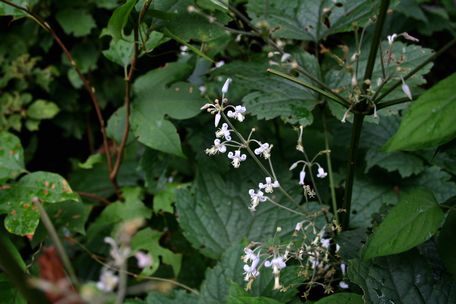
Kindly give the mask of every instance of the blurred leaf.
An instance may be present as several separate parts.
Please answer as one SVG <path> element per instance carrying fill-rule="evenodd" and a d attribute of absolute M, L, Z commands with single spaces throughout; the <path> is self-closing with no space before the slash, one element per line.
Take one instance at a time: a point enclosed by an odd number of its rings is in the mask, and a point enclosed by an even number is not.
<path fill-rule="evenodd" d="M 363 298 L 366 303 L 379 304 L 389 303 L 393 302 L 399 304 L 409 304 L 448 303 L 452 303 L 456 302 L 456 285 L 454 279 L 444 273 L 434 271 L 431 265 L 425 258 L 421 256 L 414 250 L 402 254 L 379 258 L 369 261 L 353 260 L 349 263 L 348 270 L 349 279 L 363 288 L 364 294 Z"/>
<path fill-rule="evenodd" d="M 0 204 L 0 209 L 2 213 L 7 213 L 5 220 L 5 227 L 11 233 L 19 235 L 33 234 L 38 225 L 40 216 L 39 212 L 32 202 L 33 198 L 38 198 L 45 206 L 49 203 L 56 203 L 66 201 L 80 202 L 79 196 L 71 189 L 66 180 L 57 174 L 46 172 L 34 172 L 23 177 L 15 184 L 11 185 L 5 192 L 5 196 Z"/>
<path fill-rule="evenodd" d="M 173 269 L 175 277 L 178 276 L 180 271 L 182 258 L 182 254 L 177 254 L 166 248 L 161 247 L 159 242 L 164 232 L 156 231 L 148 228 L 140 231 L 135 234 L 131 241 L 131 247 L 133 251 L 144 250 L 151 255 L 153 260 L 151 266 L 143 269 L 142 274 L 149 276 L 153 274 L 159 267 L 161 262 L 165 264 L 170 265 Z"/>
<path fill-rule="evenodd" d="M 186 83 L 178 83 L 168 88 L 166 85 L 188 73 L 190 66 L 180 63 L 175 63 L 167 65 L 167 67 L 151 71 L 137 79 L 134 85 L 135 98 L 132 107 L 130 121 L 133 132 L 140 142 L 151 148 L 167 153 L 185 157 L 181 149 L 180 139 L 176 129 L 172 123 L 164 117 L 165 115 L 171 118 L 178 119 L 185 119 L 190 118 L 198 114 L 204 102 L 197 89 Z"/>
<path fill-rule="evenodd" d="M 64 228 L 71 232 L 74 232 L 85 235 L 85 225 L 90 213 L 91 207 L 85 205 L 81 202 L 71 202 L 67 201 L 57 204 L 46 204 L 46 210 L 54 226 L 59 229 L 63 229 Z"/>
<path fill-rule="evenodd" d="M 164 295 L 160 293 L 149 293 L 146 298 L 145 303 L 148 304 L 158 304 L 156 303 L 165 304 L 195 304 L 199 303 L 198 301 L 198 297 L 194 294 L 181 290 L 174 290 L 172 294 L 167 296 Z"/>
<path fill-rule="evenodd" d="M 271 298 L 263 297 L 252 296 L 241 287 L 238 285 L 234 283 L 233 282 L 230 286 L 229 292 L 227 300 L 227 304 L 278 304 L 283 303 L 278 301 Z"/>
<path fill-rule="evenodd" d="M 454 117 L 456 117 L 456 107 L 454 107 L 456 100 L 456 96 L 453 89 L 456 82 L 456 72 L 434 86 L 419 97 L 410 107 L 402 121 L 398 131 L 385 145 L 385 149 L 389 151 L 404 150 L 415 150 L 433 147 L 448 142 L 456 136 L 456 124 L 454 124 Z"/>
<path fill-rule="evenodd" d="M 452 181 L 452 176 L 438 167 L 434 166 L 430 167 L 427 167 L 422 173 L 415 177 L 409 179 L 403 182 L 403 186 L 407 188 L 412 188 L 418 186 L 422 186 L 427 188 L 432 191 L 435 197 L 439 203 L 443 203 L 450 198 L 456 195 L 456 183 Z"/>
<path fill-rule="evenodd" d="M 136 0 L 127 0 L 124 4 L 119 7 L 115 9 L 111 17 L 108 22 L 107 28 L 104 30 L 102 35 L 107 34 L 113 36 L 113 41 L 117 41 L 123 38 L 123 31 L 128 21 L 129 16 L 136 3 Z"/>
<path fill-rule="evenodd" d="M 425 189 L 417 188 L 407 193 L 402 195 L 397 205 L 390 210 L 380 225 L 375 229 L 373 234 L 369 238 L 363 256 L 365 259 L 369 259 L 380 256 L 390 255 L 403 252 L 412 248 L 422 243 L 434 235 L 443 222 L 444 215 L 431 192 Z"/>
<path fill-rule="evenodd" d="M 14 18 L 18 18 L 23 17 L 28 15 L 24 12 L 25 11 L 19 10 L 11 6 L 4 3 L 0 3 L 0 16 L 13 16 Z M 37 0 L 10 0 L 10 2 L 11 2 L 26 8 L 32 9 L 35 4 L 39 1 Z"/>
<path fill-rule="evenodd" d="M 79 168 L 86 169 L 92 169 L 95 164 L 100 163 L 103 159 L 102 155 L 98 153 L 96 154 L 94 154 L 90 155 L 84 163 L 80 163 L 78 164 Z"/>
<path fill-rule="evenodd" d="M 362 0 L 342 0 L 337 2 L 328 0 L 319 1 L 307 0 L 297 0 L 287 1 L 273 0 L 266 2 L 259 0 L 248 0 L 247 11 L 254 24 L 261 26 L 263 25 L 272 31 L 273 37 L 280 38 L 304 40 L 313 41 L 317 42 L 325 39 L 330 35 L 353 30 L 352 24 L 356 24 L 362 27 L 375 10 L 377 5 L 370 1 Z"/>
<path fill-rule="evenodd" d="M 58 107 L 55 103 L 48 101 L 40 99 L 39 99 L 35 101 L 28 107 L 27 111 L 27 115 L 31 118 L 39 120 L 44 119 L 50 119 L 54 117 L 59 112 L 59 108 Z"/>
<path fill-rule="evenodd" d="M 314 303 L 315 304 L 363 304 L 364 302 L 362 296 L 358 294 L 353 293 L 349 293 L 341 292 L 343 293 L 338 293 L 328 296 L 327 296 L 320 300 Z"/>
<path fill-rule="evenodd" d="M 19 138 L 12 134 L 7 132 L 0 132 L 0 184 L 2 184 L 8 180 L 16 178 L 20 174 L 25 171 L 24 162 L 24 152 Z"/>
<path fill-rule="evenodd" d="M 55 17 L 63 29 L 66 34 L 72 34 L 76 37 L 81 37 L 90 34 L 91 30 L 96 27 L 96 23 L 92 16 L 87 10 L 83 9 L 70 8 L 66 8 L 58 11 Z"/>
<path fill-rule="evenodd" d="M 180 187 L 182 187 L 183 186 L 177 183 L 167 183 L 164 189 L 162 189 L 154 195 L 153 208 L 154 212 L 158 213 L 161 211 L 165 212 L 174 213 L 173 204 L 175 201 L 175 194 L 176 190 Z"/>
<path fill-rule="evenodd" d="M 0 296 L 4 304 L 25 304 L 27 303 L 25 299 L 24 299 L 18 289 L 11 284 L 7 278 L 6 274 L 2 273 L 0 275 Z M 1 10 L 1 5 L 0 8 Z"/>
<path fill-rule="evenodd" d="M 453 274 L 456 274 L 456 244 L 454 241 L 454 233 L 456 230 L 456 211 L 453 209 L 448 212 L 447 217 L 438 236 L 438 242 L 437 246 L 438 252 L 447 270 Z"/>
<path fill-rule="evenodd" d="M 152 215 L 152 211 L 144 205 L 140 188 L 123 188 L 124 202 L 117 201 L 107 206 L 91 225 L 88 227 L 87 234 L 88 247 L 92 250 L 96 250 L 96 252 L 100 252 L 100 244 L 103 244 L 104 237 L 111 235 L 115 226 L 125 221 L 139 218 L 144 219 L 148 219 Z"/>

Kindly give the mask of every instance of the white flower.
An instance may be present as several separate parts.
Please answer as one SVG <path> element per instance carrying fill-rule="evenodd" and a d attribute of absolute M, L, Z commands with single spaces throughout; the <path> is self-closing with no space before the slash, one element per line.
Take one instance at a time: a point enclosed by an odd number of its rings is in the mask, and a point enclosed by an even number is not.
<path fill-rule="evenodd" d="M 349 286 L 346 282 L 342 281 L 339 282 L 339 287 L 343 289 L 348 289 L 349 287 Z"/>
<path fill-rule="evenodd" d="M 281 60 L 280 60 L 282 63 L 288 61 L 289 58 L 290 60 L 291 55 L 288 53 L 283 53 L 282 57 L 281 55 Z"/>
<path fill-rule="evenodd" d="M 245 119 L 245 116 L 242 114 L 246 112 L 246 108 L 243 106 L 238 105 L 236 106 L 234 111 L 229 110 L 227 113 L 227 115 L 228 117 L 237 119 L 240 123 L 241 122 Z"/>
<path fill-rule="evenodd" d="M 277 270 L 277 271 L 282 269 L 286 267 L 286 264 L 282 256 L 279 256 L 274 258 L 270 261 L 265 261 L 264 266 L 268 268 L 271 267 L 272 267 Z"/>
<path fill-rule="evenodd" d="M 393 44 L 398 35 L 394 33 L 395 34 L 389 35 L 387 36 L 388 42 L 390 46 Z"/>
<path fill-rule="evenodd" d="M 107 269 L 103 269 L 99 280 L 96 284 L 97 288 L 105 292 L 109 292 L 113 290 L 117 285 L 119 280 L 118 276 L 114 275 L 112 271 Z"/>
<path fill-rule="evenodd" d="M 241 152 L 240 150 L 236 150 L 234 153 L 230 151 L 228 154 L 228 158 L 232 160 L 231 164 L 232 162 L 233 167 L 237 168 L 239 167 L 241 162 L 246 160 L 246 156 L 245 154 L 241 154 Z"/>
<path fill-rule="evenodd" d="M 227 141 L 231 140 L 230 130 L 228 129 L 228 125 L 227 123 L 223 123 L 221 128 L 218 130 L 217 130 L 215 134 L 217 138 L 224 137 Z"/>
<path fill-rule="evenodd" d="M 210 148 L 205 150 L 206 154 L 210 155 L 214 155 L 218 153 L 218 152 L 223 153 L 225 153 L 227 149 L 225 145 L 219 140 L 221 139 L 215 139 L 214 141 L 214 145 Z"/>
<path fill-rule="evenodd" d="M 201 94 L 204 94 L 205 93 L 207 89 L 206 86 L 202 85 L 198 87 L 199 90 Z"/>
<path fill-rule="evenodd" d="M 271 193 L 273 192 L 273 188 L 277 188 L 280 186 L 278 181 L 277 180 L 273 182 L 271 177 L 266 177 L 265 179 L 266 183 L 265 184 L 261 183 L 259 183 L 259 188 L 261 189 L 265 189 L 266 194 L 267 193 Z"/>
<path fill-rule="evenodd" d="M 407 97 L 411 100 L 413 100 L 410 88 L 409 87 L 405 82 L 403 78 L 401 76 L 402 82 L 402 90 Z"/>
<path fill-rule="evenodd" d="M 319 262 L 318 258 L 313 256 L 309 256 L 308 261 L 310 264 L 312 269 L 318 268 L 319 267 L 321 263 Z"/>
<path fill-rule="evenodd" d="M 260 190 L 259 189 L 256 193 L 254 189 L 250 189 L 249 192 L 250 198 L 251 196 L 251 206 L 249 206 L 249 210 L 254 211 L 256 211 L 256 207 L 258 206 L 260 202 L 262 202 L 266 201 L 267 197 L 265 197 L 263 192 Z"/>
<path fill-rule="evenodd" d="M 282 256 L 279 256 L 274 258 L 270 261 L 265 261 L 264 266 L 267 267 L 272 267 L 273 269 L 272 273 L 274 274 L 274 285 L 273 290 L 277 290 L 282 288 L 282 286 L 280 283 L 280 270 L 286 267 L 286 264 Z"/>
<path fill-rule="evenodd" d="M 346 272 L 346 269 L 347 267 L 345 263 L 341 263 L 340 265 L 341 271 L 343 276 L 345 276 Z"/>
<path fill-rule="evenodd" d="M 327 174 L 323 168 L 319 166 L 318 171 L 317 177 L 320 178 L 324 178 L 328 175 Z"/>
<path fill-rule="evenodd" d="M 232 79 L 231 78 L 227 78 L 223 86 L 221 91 L 223 96 L 224 95 L 228 92 L 228 90 L 230 85 L 232 81 Z"/>
<path fill-rule="evenodd" d="M 221 118 L 221 112 L 223 109 L 223 105 L 220 104 L 218 99 L 216 99 L 214 103 L 215 104 L 207 103 L 200 108 L 202 110 L 207 110 L 209 113 L 214 114 L 215 114 L 215 119 L 214 123 L 217 128 Z"/>
<path fill-rule="evenodd" d="M 303 225 L 304 222 L 302 221 L 300 222 L 298 222 L 295 227 L 295 231 L 300 231 L 302 229 Z"/>
<path fill-rule="evenodd" d="M 321 238 L 320 242 L 322 246 L 323 247 L 327 249 L 331 246 L 330 245 L 331 239 L 327 238 L 329 239 Z"/>
<path fill-rule="evenodd" d="M 405 32 L 401 34 L 405 39 L 415 42 L 419 42 L 419 39 L 416 38 L 410 35 L 406 32 Z"/>
<path fill-rule="evenodd" d="M 248 281 L 255 278 L 259 275 L 259 270 L 258 272 L 257 267 L 260 261 L 259 255 L 255 254 L 252 249 L 246 248 L 244 250 L 245 254 L 243 258 L 244 263 L 246 263 L 243 267 L 245 276 L 243 280 Z M 249 261 L 251 261 L 251 265 L 247 265 Z"/>
<path fill-rule="evenodd" d="M 267 143 L 260 143 L 260 145 L 256 150 L 255 148 L 254 152 L 256 155 L 260 155 L 262 154 L 265 159 L 266 159 L 270 158 L 271 154 L 270 153 L 273 146 L 274 145 L 270 145 Z"/>
<path fill-rule="evenodd" d="M 111 246 L 110 254 L 114 261 L 114 265 L 119 266 L 121 266 L 128 258 L 130 254 L 130 250 L 128 247 L 124 247 L 120 248 L 119 247 L 113 238 L 109 237 L 105 237 L 103 241 Z"/>
<path fill-rule="evenodd" d="M 141 251 L 138 251 L 135 255 L 137 262 L 138 267 L 142 269 L 148 267 L 152 265 L 152 257 L 148 254 L 145 253 Z"/>
<path fill-rule="evenodd" d="M 300 176 L 299 185 L 304 185 L 305 176 L 306 174 L 304 167 L 302 171 L 300 171 Z"/>
<path fill-rule="evenodd" d="M 216 62 L 215 64 L 215 68 L 219 68 L 223 66 L 225 63 L 222 59 L 221 61 Z"/>

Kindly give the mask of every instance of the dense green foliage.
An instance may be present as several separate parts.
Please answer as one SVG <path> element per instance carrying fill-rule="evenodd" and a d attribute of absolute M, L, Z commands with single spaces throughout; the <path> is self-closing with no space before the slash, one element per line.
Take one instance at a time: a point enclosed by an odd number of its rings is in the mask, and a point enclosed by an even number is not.
<path fill-rule="evenodd" d="M 2 303 L 76 303 L 219 303 L 244 304 L 307 303 L 456 303 L 456 246 L 453 238 L 456 225 L 456 109 L 455 84 L 456 9 L 454 1 L 398 0 L 287 0 L 92 0 L 88 1 L 0 0 L 0 298 Z"/>

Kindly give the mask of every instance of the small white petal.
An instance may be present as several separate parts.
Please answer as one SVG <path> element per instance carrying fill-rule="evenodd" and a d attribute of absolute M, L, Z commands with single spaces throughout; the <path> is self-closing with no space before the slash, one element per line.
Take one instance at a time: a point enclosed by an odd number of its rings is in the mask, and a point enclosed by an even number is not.
<path fill-rule="evenodd" d="M 214 120 L 215 127 L 217 127 L 219 123 L 221 118 L 221 114 L 218 112 L 215 116 L 215 122 Z"/>
<path fill-rule="evenodd" d="M 339 287 L 343 289 L 348 289 L 349 287 L 349 286 L 346 282 L 342 281 L 339 282 Z"/>
<path fill-rule="evenodd" d="M 402 78 L 402 90 L 407 97 L 411 100 L 413 100 L 410 88 L 409 87 Z"/>
<path fill-rule="evenodd" d="M 227 93 L 231 82 L 232 82 L 232 79 L 231 78 L 227 78 L 222 88 L 222 93 L 225 94 Z"/>

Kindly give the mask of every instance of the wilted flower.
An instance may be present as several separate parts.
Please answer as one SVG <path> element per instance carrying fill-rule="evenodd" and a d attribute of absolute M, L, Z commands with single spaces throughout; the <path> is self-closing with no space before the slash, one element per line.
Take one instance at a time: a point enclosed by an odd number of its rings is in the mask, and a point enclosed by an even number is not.
<path fill-rule="evenodd" d="M 101 273 L 99 281 L 96 284 L 97 288 L 105 292 L 109 292 L 113 290 L 114 290 L 118 283 L 119 279 L 112 271 L 107 269 L 103 269 Z"/>
<path fill-rule="evenodd" d="M 254 189 L 250 189 L 249 192 L 250 198 L 251 196 L 251 206 L 249 206 L 249 210 L 254 211 L 255 211 L 260 202 L 262 202 L 266 201 L 267 198 L 261 190 L 258 190 L 256 193 Z"/>

